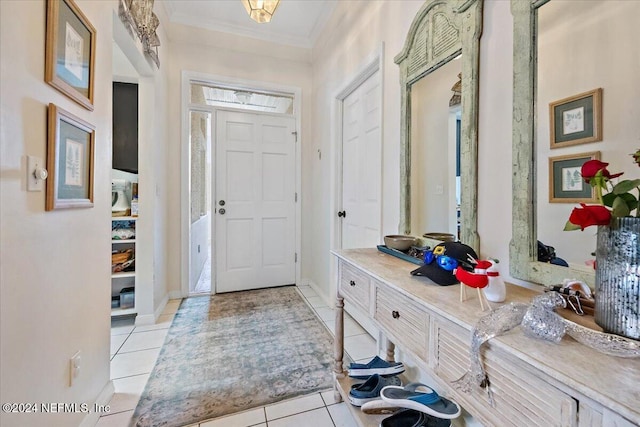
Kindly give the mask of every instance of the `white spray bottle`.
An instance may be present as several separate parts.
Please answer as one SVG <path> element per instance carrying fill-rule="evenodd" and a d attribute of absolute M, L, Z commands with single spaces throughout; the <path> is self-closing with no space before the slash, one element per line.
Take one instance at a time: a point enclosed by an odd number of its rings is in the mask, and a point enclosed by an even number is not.
<path fill-rule="evenodd" d="M 498 260 L 494 259 L 489 259 L 490 264 L 491 262 L 491 267 L 487 269 L 488 281 L 488 285 L 483 289 L 486 297 L 488 301 L 495 302 L 501 302 L 505 301 L 506 297 L 506 287 L 504 282 L 500 276 L 499 270 L 497 266 Z"/>

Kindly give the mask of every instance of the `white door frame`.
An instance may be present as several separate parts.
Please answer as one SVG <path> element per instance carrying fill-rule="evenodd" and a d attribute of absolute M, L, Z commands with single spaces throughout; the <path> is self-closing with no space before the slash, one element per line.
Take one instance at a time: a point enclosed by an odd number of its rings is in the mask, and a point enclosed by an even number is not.
<path fill-rule="evenodd" d="M 181 82 L 181 180 L 180 188 L 181 192 L 181 218 L 180 223 L 181 233 L 181 288 L 181 298 L 189 295 L 190 208 L 190 177 L 189 134 L 189 112 L 191 108 L 209 111 L 209 108 L 204 108 L 190 103 L 190 84 L 194 82 L 243 90 L 251 91 L 280 93 L 293 95 L 294 114 L 297 136 L 295 160 L 295 190 L 298 195 L 295 216 L 295 250 L 299 256 L 295 267 L 296 271 L 295 277 L 296 283 L 300 283 L 301 249 L 301 150 L 302 142 L 301 121 L 302 117 L 301 88 L 265 82 L 187 71 L 182 71 Z M 212 166 L 211 176 L 215 176 L 215 167 Z M 216 292 L 215 287 L 212 283 L 212 293 Z M 211 111 L 214 115 L 216 108 L 211 107 Z M 212 217 L 212 231 L 214 229 Z M 237 110 L 246 112 L 248 110 Z"/>
<path fill-rule="evenodd" d="M 384 75 L 383 71 L 384 57 L 384 43 L 381 43 L 380 47 L 370 55 L 364 66 L 346 83 L 336 93 L 333 97 L 332 109 L 333 135 L 332 153 L 331 158 L 332 164 L 330 170 L 335 171 L 330 178 L 330 187 L 333 194 L 330 198 L 330 249 L 341 249 L 342 223 L 336 215 L 342 204 L 342 175 L 343 123 L 343 101 L 370 77 L 377 72 L 380 71 L 380 100 L 381 104 L 380 113 L 381 157 L 384 146 L 384 125 L 382 120 L 384 112 Z M 330 272 L 331 283 L 329 289 L 330 302 L 334 301 L 337 293 L 337 282 L 332 278 L 337 277 L 337 265 L 333 257 L 331 257 Z M 380 197 L 381 202 L 380 229 L 381 235 L 383 222 L 382 213 L 383 199 Z M 383 189 L 381 176 L 380 192 Z"/>

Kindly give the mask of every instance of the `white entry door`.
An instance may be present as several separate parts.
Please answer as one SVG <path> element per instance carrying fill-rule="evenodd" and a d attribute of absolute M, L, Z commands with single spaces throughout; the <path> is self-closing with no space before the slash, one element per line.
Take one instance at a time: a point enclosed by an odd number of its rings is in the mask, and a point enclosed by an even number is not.
<path fill-rule="evenodd" d="M 216 141 L 215 224 L 216 292 L 227 292 L 277 286 L 295 283 L 295 202 L 295 118 L 263 114 L 226 111 L 216 111 Z"/>
<path fill-rule="evenodd" d="M 342 214 L 342 248 L 374 247 L 381 242 L 381 176 L 382 172 L 381 149 L 381 104 L 380 71 L 377 71 L 343 100 L 342 169 Z"/>

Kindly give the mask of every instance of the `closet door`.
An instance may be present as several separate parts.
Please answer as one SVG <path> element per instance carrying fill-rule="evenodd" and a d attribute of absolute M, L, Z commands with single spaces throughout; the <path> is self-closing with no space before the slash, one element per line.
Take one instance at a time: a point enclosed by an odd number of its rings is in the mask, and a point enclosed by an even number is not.
<path fill-rule="evenodd" d="M 342 212 L 343 210 L 341 243 L 342 248 L 373 247 L 381 243 L 381 185 L 382 181 L 381 110 L 381 90 L 380 71 L 377 71 L 343 100 L 342 167 Z"/>

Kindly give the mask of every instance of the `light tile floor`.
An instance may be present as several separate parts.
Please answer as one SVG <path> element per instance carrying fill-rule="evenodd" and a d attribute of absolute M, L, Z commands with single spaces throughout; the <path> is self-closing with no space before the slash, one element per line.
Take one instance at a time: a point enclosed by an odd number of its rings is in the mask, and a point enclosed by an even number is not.
<path fill-rule="evenodd" d="M 110 412 L 99 419 L 95 427 L 128 427 L 134 410 L 147 382 L 175 314 L 180 304 L 180 300 L 170 300 L 155 325 L 135 326 L 132 319 L 113 320 L 111 332 L 111 375 L 115 388 L 115 393 L 110 403 Z M 331 390 L 301 397 L 196 424 L 192 427 L 353 427 L 357 425 L 349 412 L 346 402 L 336 403 Z M 345 313 L 345 350 L 353 360 L 365 362 L 372 358 L 376 353 L 376 344 L 374 339 L 359 325 Z M 310 286 L 300 286 L 299 291 L 333 335 L 335 321 L 334 312 Z"/>

